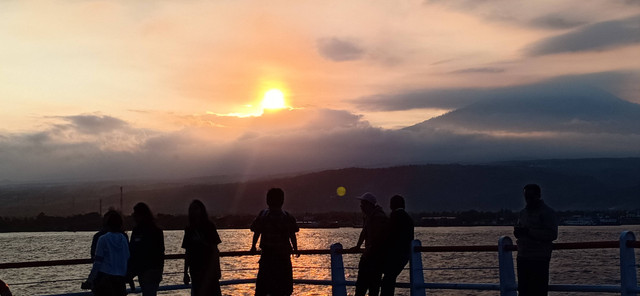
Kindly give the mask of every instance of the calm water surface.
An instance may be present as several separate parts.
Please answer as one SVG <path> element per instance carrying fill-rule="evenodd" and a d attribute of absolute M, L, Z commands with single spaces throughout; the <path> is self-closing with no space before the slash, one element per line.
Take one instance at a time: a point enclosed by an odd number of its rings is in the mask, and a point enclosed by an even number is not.
<path fill-rule="evenodd" d="M 0 262 L 13 262 L 88 258 L 93 232 L 49 232 L 45 233 L 0 233 Z M 558 284 L 619 284 L 619 249 L 599 249 L 595 250 L 560 250 L 554 252 L 551 264 L 551 282 Z M 426 282 L 498 283 L 497 253 L 423 253 Z M 67 266 L 0 270 L 0 278 L 9 284 L 15 295 L 36 295 L 82 291 L 78 288 L 90 271 L 90 265 Z M 416 238 L 421 240 L 423 245 L 496 245 L 499 237 L 503 235 L 512 236 L 512 227 L 416 227 Z M 340 242 L 346 248 L 355 245 L 360 229 L 352 228 L 333 229 L 302 229 L 298 235 L 299 249 L 327 249 L 333 243 Z M 640 225 L 628 226 L 592 226 L 560 227 L 559 242 L 618 240 L 622 230 L 630 230 L 640 235 Z M 329 255 L 308 255 L 293 259 L 294 278 L 330 280 Z M 256 278 L 258 255 L 244 257 L 222 257 L 223 279 Z M 223 241 L 220 247 L 221 251 L 249 250 L 252 234 L 249 230 L 218 230 Z M 183 263 L 180 259 L 165 262 L 165 274 L 162 285 L 181 283 Z M 166 254 L 184 253 L 180 247 L 183 231 L 165 231 Z M 301 285 L 295 285 L 293 295 L 331 295 L 330 287 Z M 223 286 L 223 295 L 253 295 L 254 284 Z M 345 273 L 348 280 L 356 280 L 358 255 L 344 255 Z M 499 295 L 497 291 L 437 291 L 431 291 L 431 295 Z M 189 295 L 188 291 L 171 291 L 163 295 Z M 399 277 L 399 282 L 409 282 L 409 277 L 406 270 Z M 407 289 L 397 289 L 397 295 L 410 295 Z M 550 293 L 550 295 L 577 295 L 574 293 Z M 348 287 L 349 294 L 353 295 L 353 287 Z"/>

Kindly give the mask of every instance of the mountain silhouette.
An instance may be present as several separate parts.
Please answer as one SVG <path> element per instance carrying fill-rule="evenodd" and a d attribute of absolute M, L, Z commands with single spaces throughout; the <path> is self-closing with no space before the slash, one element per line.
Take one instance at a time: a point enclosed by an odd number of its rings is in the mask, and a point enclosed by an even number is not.
<path fill-rule="evenodd" d="M 513 132 L 517 133 L 536 132 L 602 133 L 623 134 L 640 134 L 640 105 L 627 101 L 599 88 L 579 83 L 548 82 L 538 84 L 502 89 L 489 92 L 483 92 L 473 103 L 436 117 L 406 128 L 411 131 L 418 131 L 425 129 L 463 130 L 469 132 Z"/>

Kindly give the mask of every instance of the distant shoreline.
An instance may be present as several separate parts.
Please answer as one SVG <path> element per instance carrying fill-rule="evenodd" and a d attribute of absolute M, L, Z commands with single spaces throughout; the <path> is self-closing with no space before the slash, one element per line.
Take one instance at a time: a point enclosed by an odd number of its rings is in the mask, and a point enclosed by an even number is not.
<path fill-rule="evenodd" d="M 33 217 L 0 217 L 0 233 L 19 232 L 96 231 L 100 229 L 102 219 L 99 213 L 95 212 L 86 214 L 64 217 L 49 216 L 43 213 Z M 416 226 L 433 227 L 463 227 L 486 226 L 513 226 L 517 219 L 517 212 L 508 210 L 493 212 L 483 212 L 472 210 L 467 211 L 423 213 L 410 213 Z M 637 209 L 636 211 L 562 211 L 556 212 L 561 226 L 593 226 L 640 225 L 640 216 Z M 329 213 L 291 213 L 297 218 L 298 224 L 301 228 L 359 228 L 362 224 L 362 214 L 355 212 L 331 212 Z M 248 229 L 255 216 L 246 214 L 239 215 L 229 215 L 210 218 L 216 223 L 218 229 Z M 156 217 L 156 223 L 164 230 L 183 230 L 189 221 L 186 215 L 169 215 L 160 213 Z M 133 224 L 131 216 L 125 216 L 125 229 L 131 229 Z"/>

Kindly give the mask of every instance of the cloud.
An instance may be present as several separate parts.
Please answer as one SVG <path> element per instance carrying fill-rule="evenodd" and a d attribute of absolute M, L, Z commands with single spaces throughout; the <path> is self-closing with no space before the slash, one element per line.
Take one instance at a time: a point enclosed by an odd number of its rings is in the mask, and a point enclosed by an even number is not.
<path fill-rule="evenodd" d="M 110 116 L 92 115 L 79 115 L 75 116 L 58 117 L 58 118 L 70 122 L 73 128 L 82 133 L 89 134 L 98 134 L 105 133 L 124 128 L 125 128 L 129 125 L 124 121 Z"/>
<path fill-rule="evenodd" d="M 456 109 L 464 107 L 476 102 L 497 97 L 517 97 L 534 93 L 541 89 L 556 88 L 562 84 L 571 85 L 589 85 L 606 90 L 614 94 L 623 93 L 640 78 L 640 73 L 632 72 L 603 72 L 581 75 L 558 76 L 537 83 L 507 87 L 489 88 L 450 88 L 410 90 L 403 92 L 371 95 L 355 99 L 351 101 L 359 110 L 372 111 L 395 111 L 432 108 L 439 109 Z M 627 98 L 631 100 L 635 98 Z"/>
<path fill-rule="evenodd" d="M 444 1 L 440 0 L 425 0 L 425 5 L 436 5 L 477 17 L 489 22 L 520 26 L 524 28 L 537 28 L 553 30 L 564 30 L 578 27 L 589 24 L 607 21 L 613 18 L 627 17 L 637 11 L 637 0 L 617 1 L 595 1 L 586 6 L 579 0 L 554 1 L 552 5 L 543 1 L 531 1 L 525 2 L 519 1 L 497 0 L 493 1 L 455 0 Z"/>
<path fill-rule="evenodd" d="M 536 27 L 550 29 L 568 29 L 577 27 L 586 24 L 586 21 L 578 20 L 571 19 L 563 16 L 557 15 L 545 15 L 547 16 L 542 16 L 531 20 L 530 23 L 533 27 Z"/>
<path fill-rule="evenodd" d="M 317 109 L 303 109 L 271 114 L 263 118 L 238 118 L 249 128 L 232 140 L 222 141 L 208 135 L 221 129 L 217 127 L 192 126 L 169 132 L 154 131 L 136 128 L 127 122 L 119 124 L 120 128 L 111 129 L 107 132 L 77 138 L 75 126 L 79 117 L 73 116 L 67 117 L 70 123 L 64 128 L 54 124 L 42 131 L 25 134 L 5 134 L 0 136 L 0 164 L 0 179 L 74 181 L 143 178 L 181 178 L 217 175 L 257 177 L 276 174 L 349 167 L 379 167 L 409 164 L 462 162 L 479 162 L 516 159 L 639 156 L 640 135 L 636 132 L 624 134 L 618 133 L 582 131 L 582 129 L 562 130 L 549 127 L 546 132 L 537 132 L 525 129 L 513 129 L 511 133 L 494 133 L 492 122 L 460 121 L 455 128 L 447 128 L 443 125 L 425 125 L 415 129 L 389 130 L 373 127 L 360 116 L 343 110 Z M 522 128 L 528 123 L 539 127 L 541 122 L 531 122 L 531 118 L 520 118 Z M 131 144 L 128 150 L 112 149 L 123 142 Z M 568 103 L 559 113 L 576 106 Z M 460 130 L 467 124 L 476 129 Z M 481 113 L 490 118 L 492 113 Z"/>
<path fill-rule="evenodd" d="M 217 134 L 231 128 L 223 128 L 196 124 L 179 130 L 166 132 L 137 128 L 122 119 L 104 115 L 82 115 L 58 117 L 49 117 L 63 122 L 52 122 L 43 130 L 30 133 L 0 135 L 0 161 L 3 165 L 0 171 L 0 179 L 21 180 L 90 180 L 136 178 L 168 178 L 201 176 L 215 174 L 242 174 L 249 166 L 258 165 L 263 173 L 286 171 L 290 169 L 303 170 L 307 164 L 321 165 L 323 161 L 297 160 L 292 163 L 283 160 L 284 156 L 303 147 L 302 142 L 314 140 L 313 146 L 324 146 L 327 141 L 319 139 L 352 130 L 370 129 L 370 125 L 359 116 L 343 110 L 317 109 L 294 109 L 286 111 L 267 113 L 260 117 L 238 118 L 221 117 L 213 115 L 203 115 L 192 121 L 205 120 L 218 121 L 223 119 L 225 124 L 239 127 L 226 133 L 235 135 L 235 139 L 223 141 Z M 264 155 L 270 159 L 284 161 L 272 168 L 261 163 L 273 163 L 267 159 L 255 160 L 254 155 Z M 318 150 L 307 146 L 307 152 L 311 158 Z"/>
<path fill-rule="evenodd" d="M 479 101 L 467 106 L 409 128 L 414 130 L 426 127 L 451 130 L 466 133 L 495 134 L 506 134 L 531 136 L 537 133 L 615 134 L 626 135 L 640 135 L 640 105 L 622 100 L 607 92 L 592 86 L 583 84 L 547 83 L 547 84 L 531 86 L 520 88 L 518 92 L 508 91 L 487 99 Z"/>
<path fill-rule="evenodd" d="M 483 68 L 470 68 L 458 70 L 452 72 L 450 72 L 455 74 L 476 73 L 501 73 L 505 72 L 505 69 L 501 68 L 485 67 L 481 67 Z"/>
<path fill-rule="evenodd" d="M 330 60 L 337 62 L 349 61 L 358 60 L 362 58 L 365 52 L 363 48 L 362 48 L 354 41 L 332 37 L 330 38 L 322 38 L 317 41 L 317 47 L 320 54 L 324 57 Z"/>
<path fill-rule="evenodd" d="M 534 56 L 538 56 L 558 53 L 603 50 L 625 46 L 640 43 L 640 16 L 633 17 L 620 20 L 602 22 L 587 26 L 562 35 L 548 38 L 531 45 L 526 50 L 527 54 Z"/>
<path fill-rule="evenodd" d="M 468 89 L 427 89 L 408 91 L 400 93 L 380 94 L 362 97 L 352 101 L 358 109 L 368 111 L 395 111 L 432 108 L 441 109 L 455 109 L 469 104 L 477 100 L 479 95 L 476 89 L 466 88 Z"/>

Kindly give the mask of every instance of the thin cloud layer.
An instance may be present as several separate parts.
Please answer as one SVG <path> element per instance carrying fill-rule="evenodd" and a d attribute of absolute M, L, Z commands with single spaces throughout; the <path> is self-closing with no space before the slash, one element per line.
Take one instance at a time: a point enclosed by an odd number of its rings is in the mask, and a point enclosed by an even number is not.
<path fill-rule="evenodd" d="M 531 20 L 530 22 L 533 27 L 536 27 L 550 29 L 568 29 L 577 27 L 585 24 L 588 22 L 584 21 L 571 19 L 563 16 L 557 15 L 546 15 Z"/>
<path fill-rule="evenodd" d="M 343 39 L 334 37 L 330 38 L 323 38 L 318 40 L 317 43 L 319 53 L 324 57 L 333 61 L 339 62 L 357 60 L 363 57 L 364 53 L 365 53 L 364 49 L 357 45 L 355 42 Z"/>
<path fill-rule="evenodd" d="M 484 67 L 480 68 L 470 68 L 453 71 L 452 73 L 456 74 L 475 73 L 489 73 L 487 74 L 494 73 L 500 73 L 505 72 L 505 69 L 501 68 L 489 67 Z"/>
<path fill-rule="evenodd" d="M 618 20 L 602 22 L 587 26 L 568 33 L 542 40 L 532 45 L 526 50 L 529 55 L 536 56 L 561 53 L 570 52 L 576 52 L 600 50 L 608 49 L 636 44 L 640 44 L 640 16 L 634 16 L 634 17 Z"/>
<path fill-rule="evenodd" d="M 567 85 L 577 87 L 594 87 L 603 89 L 614 94 L 631 92 L 627 89 L 635 87 L 635 81 L 640 77 L 640 73 L 630 72 L 606 72 L 584 75 L 576 75 L 555 77 L 551 79 L 535 83 L 509 87 L 483 88 L 436 88 L 416 90 L 411 90 L 399 93 L 379 94 L 359 98 L 351 101 L 361 110 L 380 111 L 393 111 L 417 109 L 427 109 L 431 108 L 452 110 L 464 107 L 476 102 L 497 97 L 511 97 L 528 96 L 535 95 L 540 89 L 553 93 L 554 89 Z M 639 99 L 635 97 L 623 98 L 631 101 Z"/>
<path fill-rule="evenodd" d="M 584 5 L 583 1 L 578 0 L 521 2 L 504 0 L 490 1 L 458 0 L 426 0 L 424 4 L 440 6 L 477 16 L 488 21 L 499 23 L 507 23 L 527 27 L 556 30 L 561 30 L 573 28 L 588 24 L 606 21 L 612 18 L 628 17 L 633 12 L 637 5 L 635 0 L 613 2 L 605 0 L 590 2 L 590 5 Z"/>

